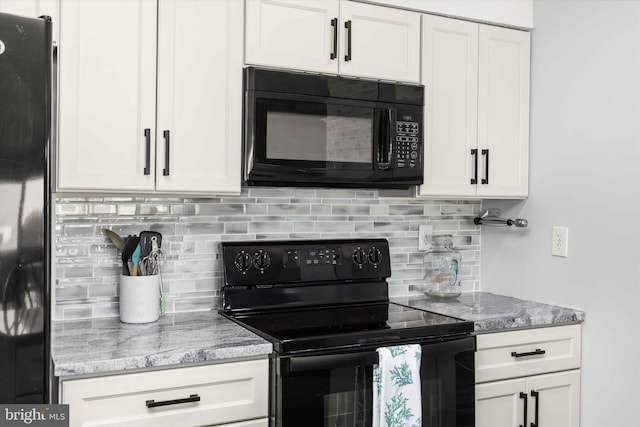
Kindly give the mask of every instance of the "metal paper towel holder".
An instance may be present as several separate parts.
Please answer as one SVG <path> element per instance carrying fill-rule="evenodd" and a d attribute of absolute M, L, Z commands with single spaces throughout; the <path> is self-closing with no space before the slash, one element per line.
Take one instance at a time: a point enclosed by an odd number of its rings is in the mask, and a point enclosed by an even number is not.
<path fill-rule="evenodd" d="M 528 223 L 527 219 L 520 218 L 512 219 L 508 219 L 500 217 L 501 211 L 496 208 L 489 208 L 484 211 L 479 217 L 474 218 L 474 224 L 478 225 L 497 226 L 508 226 L 523 227 L 527 227 Z"/>

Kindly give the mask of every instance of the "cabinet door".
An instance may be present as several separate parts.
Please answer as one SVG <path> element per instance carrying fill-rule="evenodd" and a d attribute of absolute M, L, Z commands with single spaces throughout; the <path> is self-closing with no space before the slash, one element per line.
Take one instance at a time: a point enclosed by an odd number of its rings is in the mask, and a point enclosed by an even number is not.
<path fill-rule="evenodd" d="M 526 389 L 526 380 L 522 379 L 502 381 L 476 385 L 476 414 L 475 427 L 510 427 L 528 425 L 525 421 L 524 416 L 524 407 L 527 398 Z"/>
<path fill-rule="evenodd" d="M 529 423 L 547 427 L 579 427 L 580 376 L 579 370 L 536 376 L 528 378 L 529 402 L 530 406 L 529 415 Z M 537 392 L 537 397 L 533 396 L 531 392 Z"/>
<path fill-rule="evenodd" d="M 477 139 L 478 24 L 457 20 L 427 15 L 422 15 L 423 26 L 422 41 L 423 56 L 422 83 L 425 87 L 425 120 L 424 183 L 419 189 L 419 194 L 429 196 L 475 196 L 477 186 L 472 181 L 476 176 L 476 155 L 471 152 L 476 149 Z"/>
<path fill-rule="evenodd" d="M 238 1 L 202 0 L 159 0 L 158 54 L 157 147 L 156 190 L 170 192 L 239 193 L 241 180 L 242 52 L 243 3 Z"/>
<path fill-rule="evenodd" d="M 153 156 L 147 149 L 145 129 L 150 129 L 150 139 L 153 135 L 155 126 L 156 19 L 158 3 L 148 0 L 124 1 L 96 0 L 92 1 L 66 0 L 60 3 L 61 25 L 59 56 L 59 73 L 58 186 L 59 190 L 95 190 L 148 191 L 154 189 Z M 147 159 L 150 167 L 145 175 Z"/>
<path fill-rule="evenodd" d="M 342 1 L 340 5 L 342 41 L 342 51 L 339 57 L 340 61 L 339 74 L 398 81 L 419 82 L 420 76 L 420 13 L 349 1 Z M 345 28 L 345 24 L 349 25 L 350 29 Z"/>
<path fill-rule="evenodd" d="M 530 36 L 528 32 L 484 25 L 480 25 L 479 40 L 478 146 L 480 153 L 480 179 L 488 179 L 488 184 L 479 183 L 477 192 L 480 197 L 526 197 L 528 192 L 529 108 L 530 54 Z"/>
<path fill-rule="evenodd" d="M 339 7 L 339 0 L 246 0 L 246 33 L 245 46 L 246 52 L 245 63 L 255 65 L 263 65 L 329 73 L 338 73 L 337 46 L 339 41 L 333 39 L 341 34 L 338 27 Z"/>

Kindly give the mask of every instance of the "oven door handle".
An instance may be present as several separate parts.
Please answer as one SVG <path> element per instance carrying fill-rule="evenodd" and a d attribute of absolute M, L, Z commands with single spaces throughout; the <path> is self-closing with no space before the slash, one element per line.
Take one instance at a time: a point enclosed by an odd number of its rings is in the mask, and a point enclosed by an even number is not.
<path fill-rule="evenodd" d="M 378 353 L 375 351 L 366 351 L 368 352 L 335 354 L 326 355 L 291 357 L 287 359 L 288 363 L 285 362 L 283 375 L 297 373 L 322 370 L 327 370 L 341 367 L 364 366 L 371 366 L 378 363 Z"/>
<path fill-rule="evenodd" d="M 291 356 L 283 359 L 281 374 L 286 376 L 297 373 L 321 370 L 327 370 L 340 367 L 371 366 L 378 363 L 378 353 L 374 350 L 349 353 L 302 356 Z M 444 355 L 476 351 L 476 346 L 475 337 L 470 336 L 462 338 L 447 340 L 440 342 L 416 342 L 422 344 L 422 358 L 432 358 Z M 388 345 L 399 345 L 390 342 Z M 386 346 L 381 342 L 380 347 Z"/>

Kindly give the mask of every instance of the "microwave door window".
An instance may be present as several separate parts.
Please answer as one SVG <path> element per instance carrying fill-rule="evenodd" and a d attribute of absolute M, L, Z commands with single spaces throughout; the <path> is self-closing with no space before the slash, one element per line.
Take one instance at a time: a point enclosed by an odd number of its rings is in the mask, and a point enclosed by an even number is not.
<path fill-rule="evenodd" d="M 288 103 L 273 103 L 266 113 L 266 160 L 270 162 L 328 169 L 356 168 L 371 169 L 372 161 L 373 109 L 369 108 L 320 104 L 308 104 L 300 111 L 300 104 L 296 104 L 296 111 L 287 110 Z"/>

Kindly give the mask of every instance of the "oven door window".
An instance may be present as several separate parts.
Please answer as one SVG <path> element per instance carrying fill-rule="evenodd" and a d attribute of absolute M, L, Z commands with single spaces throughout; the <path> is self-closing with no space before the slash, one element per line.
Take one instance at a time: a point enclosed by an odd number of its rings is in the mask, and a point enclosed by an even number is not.
<path fill-rule="evenodd" d="M 282 358 L 280 362 L 276 401 L 276 425 L 280 427 L 372 427 L 372 378 L 373 366 L 377 361 L 377 354 L 374 349 L 362 352 Z M 474 361 L 475 339 L 470 337 L 453 341 L 423 345 L 420 376 L 422 384 L 422 427 L 474 427 L 475 388 L 474 379 Z"/>
<path fill-rule="evenodd" d="M 311 102 L 265 99 L 256 99 L 256 138 L 255 151 L 256 159 L 259 163 L 313 169 L 354 169 L 373 170 L 373 144 L 375 107 L 370 107 L 319 102 Z"/>
<path fill-rule="evenodd" d="M 354 366 L 352 367 L 337 367 L 330 369 L 320 369 L 282 378 L 282 384 L 284 392 L 281 404 L 281 416 L 277 425 L 281 426 L 338 427 L 372 427 L 372 366 Z"/>

